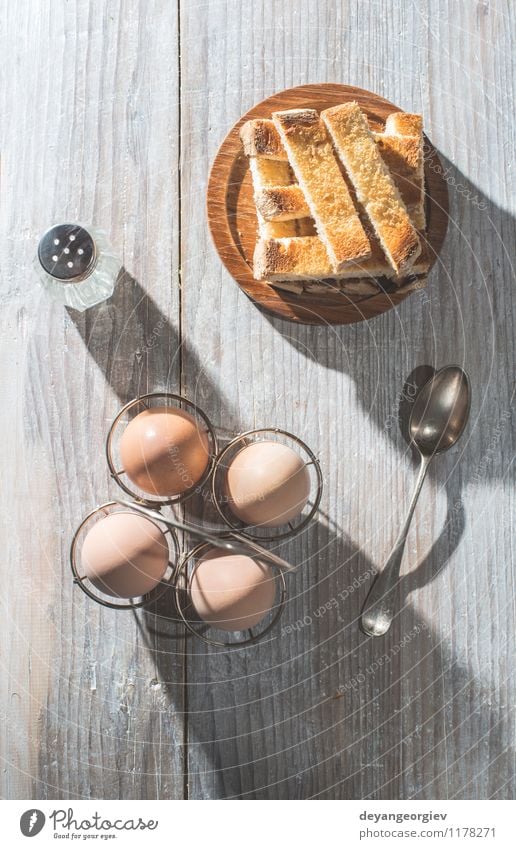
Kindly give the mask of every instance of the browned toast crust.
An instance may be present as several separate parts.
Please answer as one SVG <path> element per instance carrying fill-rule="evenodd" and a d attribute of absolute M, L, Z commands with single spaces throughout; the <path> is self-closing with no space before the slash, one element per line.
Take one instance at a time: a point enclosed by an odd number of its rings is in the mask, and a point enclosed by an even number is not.
<path fill-rule="evenodd" d="M 255 194 L 255 201 L 257 209 L 266 220 L 286 220 L 295 218 L 310 217 L 310 211 L 305 199 L 304 193 L 298 184 L 295 185 L 285 186 L 284 185 L 265 188 Z"/>
<path fill-rule="evenodd" d="M 245 155 L 250 156 L 261 156 L 267 158 L 282 160 L 287 160 L 287 156 L 279 136 L 275 131 L 271 121 L 266 119 L 256 119 L 245 122 L 240 129 L 240 135 Z"/>

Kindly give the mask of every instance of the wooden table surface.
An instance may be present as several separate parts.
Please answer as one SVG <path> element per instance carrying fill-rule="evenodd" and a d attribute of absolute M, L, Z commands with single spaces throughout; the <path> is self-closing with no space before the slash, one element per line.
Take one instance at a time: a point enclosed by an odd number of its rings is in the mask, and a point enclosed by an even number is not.
<path fill-rule="evenodd" d="M 1 116 L 1 381 L 2 557 L 0 793 L 4 798 L 503 798 L 515 796 L 514 581 L 511 571 L 511 537 L 514 302 L 511 297 L 514 232 L 513 42 L 515 6 L 506 0 L 383 0 L 338 2 L 209 0 L 175 4 L 161 0 L 21 0 L 3 5 Z M 224 271 L 208 236 L 204 199 L 210 164 L 229 127 L 254 103 L 287 86 L 326 81 L 348 83 L 378 92 L 407 110 L 423 112 L 426 131 L 442 157 L 450 195 L 449 233 L 428 287 L 379 319 L 342 328 L 302 327 L 269 318 L 254 307 Z M 177 622 L 101 609 L 71 585 L 68 558 L 70 539 L 83 514 L 118 491 L 107 474 L 103 445 L 108 425 L 123 401 L 154 388 L 182 392 L 204 408 L 224 438 L 247 428 L 276 425 L 296 432 L 319 454 L 326 482 L 319 519 L 299 538 L 277 548 L 300 567 L 289 580 L 289 602 L 281 625 L 260 645 L 228 654 L 185 638 Z M 461 363 L 472 376 L 472 421 L 460 445 L 436 461 L 419 502 L 400 581 L 400 611 L 388 636 L 375 642 L 358 631 L 357 618 L 375 570 L 384 562 L 404 514 L 417 469 L 403 433 L 411 397 L 428 367 Z M 32 262 L 38 237 L 49 224 L 72 218 L 105 227 L 127 270 L 111 301 L 80 315 L 51 304 L 35 285 Z M 187 513 L 201 516 L 200 499 Z"/>

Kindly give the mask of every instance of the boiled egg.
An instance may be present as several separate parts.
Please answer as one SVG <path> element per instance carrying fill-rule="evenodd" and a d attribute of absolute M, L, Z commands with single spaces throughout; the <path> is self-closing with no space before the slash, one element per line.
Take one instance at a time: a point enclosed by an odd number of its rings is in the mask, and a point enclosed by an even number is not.
<path fill-rule="evenodd" d="M 202 620 L 220 629 L 230 631 L 239 631 L 251 628 L 259 623 L 270 611 L 274 605 L 276 590 L 274 575 L 270 567 L 248 556 L 228 554 L 224 549 L 211 548 L 196 564 L 190 580 L 190 598 L 197 613 Z"/>
<path fill-rule="evenodd" d="M 123 467 L 129 479 L 145 492 L 155 496 L 168 497 L 179 495 L 193 487 L 203 477 L 209 462 L 209 439 L 205 427 L 186 411 L 175 407 L 152 407 L 138 414 L 128 425 L 122 435 L 120 442 L 120 456 Z"/>
<path fill-rule="evenodd" d="M 252 443 L 240 450 L 229 464 L 226 477 L 226 496 L 229 509 L 239 519 L 247 525 L 254 525 L 273 528 L 286 524 L 301 514 L 308 500 L 310 492 L 310 475 L 305 463 L 295 450 L 281 443 L 272 441 L 261 441 Z"/>
<path fill-rule="evenodd" d="M 128 512 L 116 512 L 107 515 L 95 523 L 88 532 L 83 543 L 81 553 L 82 572 L 101 593 L 120 598 L 135 598 L 147 594 L 159 584 L 167 569 L 169 558 L 169 549 L 165 535 L 158 525 L 147 518 Z"/>

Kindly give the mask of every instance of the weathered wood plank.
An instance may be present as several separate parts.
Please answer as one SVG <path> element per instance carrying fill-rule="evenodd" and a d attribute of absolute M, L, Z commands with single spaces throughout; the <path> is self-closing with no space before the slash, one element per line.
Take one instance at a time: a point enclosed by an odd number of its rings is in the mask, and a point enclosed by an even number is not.
<path fill-rule="evenodd" d="M 510 376 L 514 321 L 510 298 L 510 265 L 506 255 L 514 230 L 503 173 L 511 143 L 511 11 L 507 4 L 455 4 L 371 3 L 325 3 L 209 2 L 181 5 L 182 74 L 182 244 L 184 335 L 196 359 L 185 358 L 185 387 L 225 430 L 278 424 L 299 434 L 320 454 L 327 484 L 323 506 L 332 523 L 321 522 L 281 551 L 300 564 L 282 626 L 265 644 L 228 656 L 189 642 L 189 790 L 191 797 L 321 798 L 426 798 L 508 796 L 514 791 L 511 723 L 514 683 L 509 680 L 513 629 L 510 603 L 510 490 L 502 488 L 512 453 L 510 434 Z M 205 190 L 210 162 L 229 127 L 255 102 L 287 86 L 330 80 L 368 88 L 411 110 L 423 110 L 427 130 L 450 169 L 451 223 L 441 267 L 434 270 L 428 292 L 409 298 L 399 310 L 369 323 L 340 329 L 302 328 L 265 318 L 244 298 L 224 271 L 210 243 L 199 195 Z M 453 452 L 439 460 L 421 498 L 405 561 L 402 585 L 404 604 L 388 638 L 374 644 L 358 631 L 357 619 L 372 572 L 387 557 L 414 480 L 414 466 L 398 426 L 398 407 L 405 378 L 419 364 L 441 365 L 450 361 L 462 362 L 471 374 L 475 393 L 469 437 Z"/>
<path fill-rule="evenodd" d="M 70 536 L 83 515 L 116 491 L 107 474 L 103 445 L 109 422 L 121 404 L 143 388 L 178 388 L 178 255 L 177 138 L 178 132 L 177 11 L 172 4 L 75 0 L 65 3 L 29 2 L 6 8 L 2 57 L 8 56 L 2 92 L 2 295 L 4 331 L 2 349 L 2 514 L 7 543 L 1 625 L 2 689 L 1 796 L 15 798 L 145 798 L 182 796 L 183 691 L 181 642 L 151 635 L 147 625 L 140 629 L 131 614 L 102 610 L 72 588 L 68 562 Z M 35 289 L 31 263 L 39 234 L 50 224 L 70 217 L 105 227 L 128 270 L 112 301 L 81 316 L 52 305 Z"/>

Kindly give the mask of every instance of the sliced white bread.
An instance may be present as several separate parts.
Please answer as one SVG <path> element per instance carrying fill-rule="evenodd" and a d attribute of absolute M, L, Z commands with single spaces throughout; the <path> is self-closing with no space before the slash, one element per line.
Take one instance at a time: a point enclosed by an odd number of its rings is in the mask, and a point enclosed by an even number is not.
<path fill-rule="evenodd" d="M 255 196 L 256 208 L 265 219 L 270 221 L 287 220 L 297 218 L 310 217 L 310 211 L 303 192 L 301 188 L 297 183 L 293 185 L 285 185 L 269 186 L 258 192 Z"/>
<path fill-rule="evenodd" d="M 390 172 L 415 227 L 420 231 L 425 229 L 423 147 L 422 120 L 420 115 L 409 113 L 393 113 L 387 118 L 384 132 L 373 133 L 381 155 Z M 309 211 L 302 190 L 296 183 L 278 132 L 272 120 L 262 119 L 258 121 L 250 121 L 246 123 L 247 149 L 256 150 L 261 145 L 265 152 L 262 157 L 255 157 L 261 171 L 262 190 L 254 197 L 258 207 L 265 220 L 285 220 L 292 218 L 309 216 Z M 279 159 L 264 158 L 278 156 L 280 148 L 283 152 L 283 171 Z M 263 143 L 264 138 L 268 140 L 269 147 Z"/>
<path fill-rule="evenodd" d="M 424 169 L 424 159 L 422 121 L 421 115 L 399 112 L 387 116 L 384 133 L 374 133 L 374 137 L 384 161 L 388 168 L 415 227 L 421 232 L 426 227 L 425 204 Z"/>
<path fill-rule="evenodd" d="M 258 156 L 250 156 L 249 161 L 252 178 L 255 204 L 260 193 L 279 182 L 293 180 L 293 174 L 287 161 L 268 159 Z M 310 218 L 296 218 L 289 220 L 278 219 L 269 221 L 264 218 L 257 203 L 257 213 L 259 237 L 265 239 L 292 237 L 312 236 L 316 233 L 314 225 Z"/>
<path fill-rule="evenodd" d="M 349 102 L 322 112 L 321 117 L 328 130 L 339 156 L 354 187 L 358 201 L 362 204 L 373 227 L 387 259 L 396 275 L 402 275 L 411 267 L 421 250 L 418 234 L 411 221 L 400 194 L 381 155 L 365 116 L 356 102 Z"/>
<path fill-rule="evenodd" d="M 393 280 L 397 285 L 401 284 L 402 276 L 396 275 L 392 268 L 386 261 L 377 243 L 373 243 L 373 255 L 366 259 L 348 264 L 338 272 L 334 272 L 323 243 L 318 237 L 260 239 L 255 248 L 253 265 L 255 279 L 276 280 L 339 279 L 387 277 Z M 429 256 L 427 248 L 424 244 L 420 255 L 411 267 L 410 274 L 422 274 L 428 270 Z"/>
<path fill-rule="evenodd" d="M 287 160 L 288 158 L 278 135 L 273 129 L 272 121 L 265 119 L 255 119 L 247 121 L 243 124 L 240 130 L 240 135 L 245 155 L 250 156 L 257 156 L 267 158 L 274 160 Z"/>
<path fill-rule="evenodd" d="M 273 120 L 279 133 L 295 176 L 303 192 L 317 229 L 318 234 L 326 249 L 334 272 L 339 272 L 350 262 L 364 259 L 370 255 L 371 250 L 369 242 L 336 157 L 327 131 L 317 112 L 311 109 L 297 109 L 273 113 Z"/>

